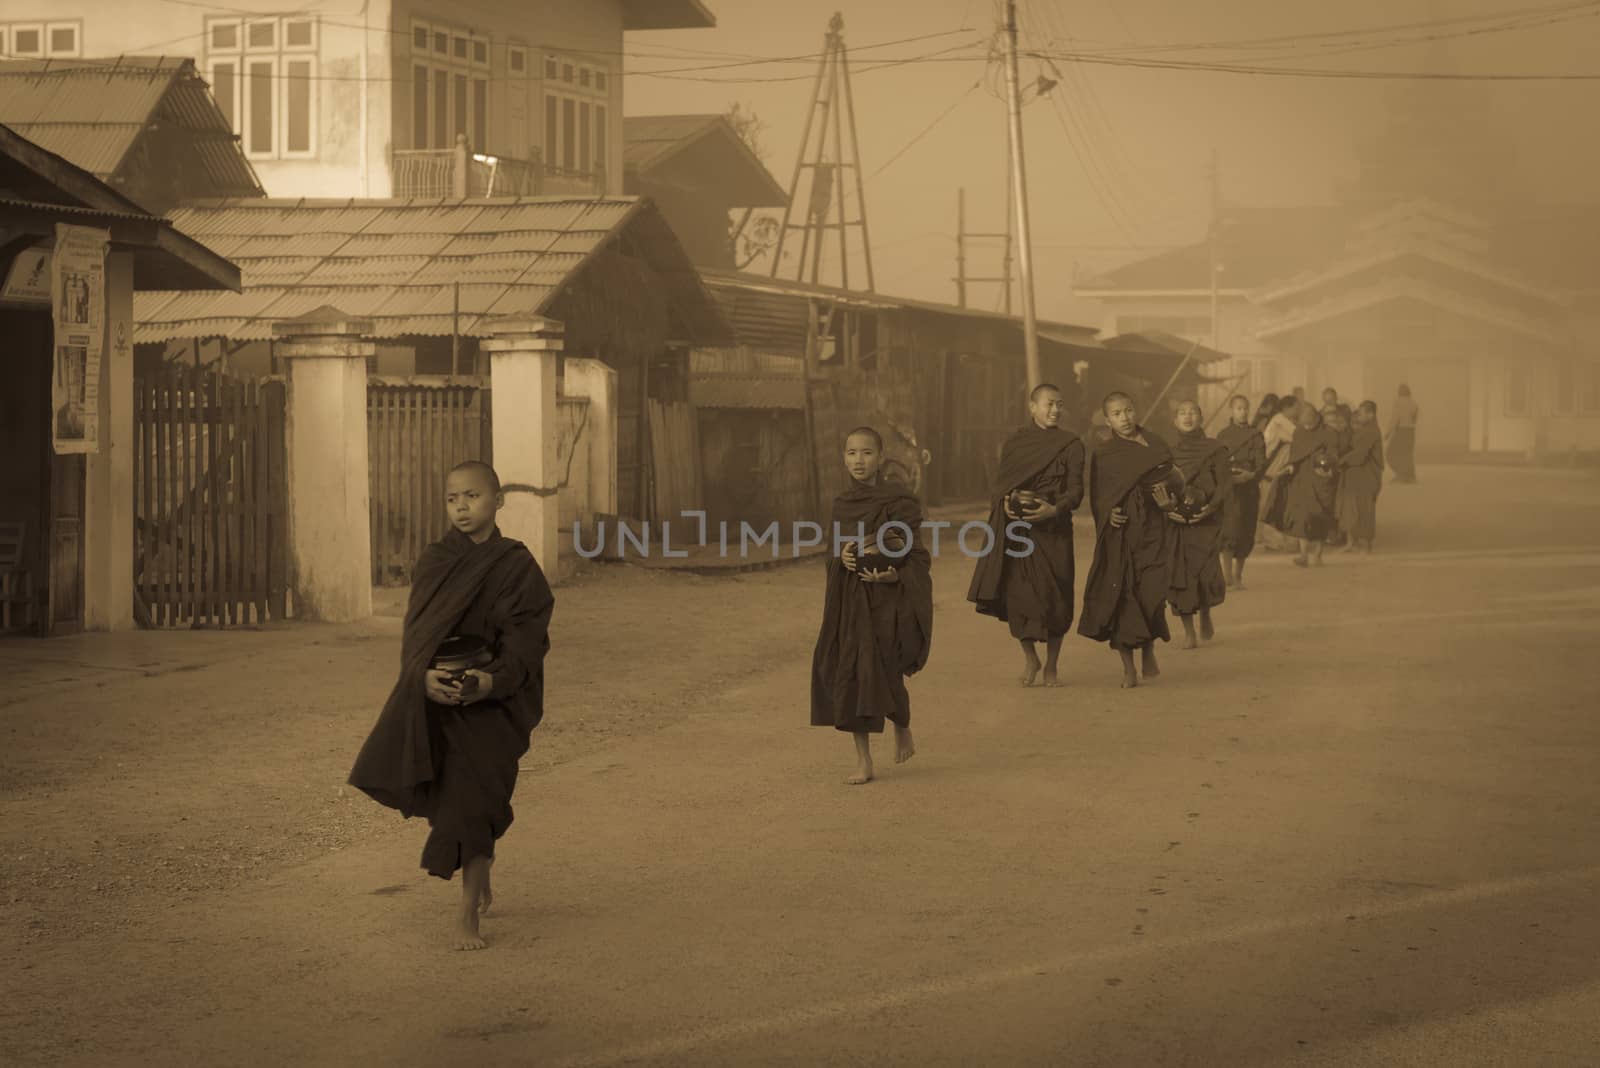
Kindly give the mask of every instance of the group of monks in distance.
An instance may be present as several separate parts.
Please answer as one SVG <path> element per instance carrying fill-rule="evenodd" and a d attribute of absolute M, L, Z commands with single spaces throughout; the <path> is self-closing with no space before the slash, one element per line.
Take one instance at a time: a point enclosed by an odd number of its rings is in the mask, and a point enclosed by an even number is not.
<path fill-rule="evenodd" d="M 1029 395 L 1030 422 L 1005 441 L 989 522 L 991 532 L 1007 531 L 1006 549 L 995 536 L 977 563 L 968 595 L 980 612 L 1005 621 L 1024 651 L 1023 685 L 1058 686 L 1058 653 L 1074 619 L 1074 562 L 1070 517 L 1085 493 L 1085 456 L 1097 542 L 1078 625 L 1079 634 L 1111 645 L 1121 657 L 1124 688 L 1159 674 L 1153 642 L 1170 639 L 1165 610 L 1169 604 L 1183 622 L 1187 648 L 1214 636 L 1210 613 L 1241 580 L 1259 517 L 1299 543 L 1298 565 L 1321 563 L 1322 544 L 1341 523 L 1352 544 L 1370 549 L 1382 458 L 1373 405 L 1363 403 L 1350 428 L 1341 429 L 1337 406 L 1325 415 L 1288 397 L 1264 424 L 1252 421 L 1244 397 L 1231 398 L 1229 427 L 1215 439 L 1205 436 L 1201 408 L 1191 400 L 1178 406 L 1171 445 L 1139 422 L 1130 396 L 1112 392 L 1101 405 L 1106 431 L 1092 447 L 1061 427 L 1062 391 L 1042 384 Z M 443 493 L 450 533 L 426 549 L 413 570 L 397 679 L 354 764 L 348 781 L 383 805 L 429 822 L 421 867 L 445 881 L 462 871 L 463 896 L 456 917 L 456 949 L 484 949 L 479 918 L 489 910 L 495 845 L 510 826 L 519 764 L 544 713 L 544 678 L 555 598 L 539 563 L 521 542 L 502 536 L 495 519 L 505 497 L 493 467 L 472 460 L 449 471 Z M 876 430 L 863 426 L 846 435 L 843 456 L 851 487 L 833 501 L 831 519 L 839 552 L 828 559 L 822 623 L 813 658 L 810 723 L 851 734 L 858 761 L 850 785 L 873 781 L 870 737 L 894 723 L 897 764 L 914 756 L 906 678 L 925 667 L 932 640 L 933 596 L 922 506 L 910 489 L 880 476 L 884 443 Z M 1020 527 L 1033 549 L 1017 554 L 1009 546 Z M 840 540 L 843 529 L 868 532 L 857 540 Z"/>
<path fill-rule="evenodd" d="M 1202 408 L 1191 399 L 1177 405 L 1171 443 L 1140 423 L 1131 396 L 1113 391 L 1100 404 L 1105 427 L 1092 447 L 1061 426 L 1063 391 L 1044 383 L 1029 394 L 1030 421 L 1003 443 L 988 522 L 991 532 L 1024 530 L 1031 552 L 1004 551 L 997 536 L 977 562 L 967 595 L 978 612 L 1006 622 L 1025 655 L 1021 685 L 1059 687 L 1058 658 L 1073 623 L 1075 566 L 1071 519 L 1085 492 L 1085 460 L 1097 543 L 1076 628 L 1082 636 L 1111 645 L 1120 657 L 1124 689 L 1160 674 L 1154 642 L 1170 640 L 1167 607 L 1182 621 L 1186 650 L 1214 637 L 1213 611 L 1231 589 L 1243 589 L 1243 572 L 1261 522 L 1292 542 L 1298 567 L 1320 566 L 1325 543 L 1341 532 L 1348 551 L 1371 550 L 1384 459 L 1374 403 L 1347 410 L 1333 396 L 1322 411 L 1292 396 L 1266 403 L 1253 419 L 1246 397 L 1229 399 L 1229 424 L 1215 439 L 1205 434 Z M 908 543 L 899 530 L 922 530 L 923 510 L 909 489 L 879 475 L 883 440 L 870 426 L 848 433 L 843 457 L 852 485 L 832 503 L 831 528 L 870 532 L 864 539 L 846 541 L 828 564 L 823 619 L 813 658 L 811 724 L 852 734 L 858 762 L 848 784 L 872 782 L 871 736 L 895 724 L 897 764 L 914 755 L 906 678 L 926 666 L 932 635 L 931 554 L 919 535 Z"/>

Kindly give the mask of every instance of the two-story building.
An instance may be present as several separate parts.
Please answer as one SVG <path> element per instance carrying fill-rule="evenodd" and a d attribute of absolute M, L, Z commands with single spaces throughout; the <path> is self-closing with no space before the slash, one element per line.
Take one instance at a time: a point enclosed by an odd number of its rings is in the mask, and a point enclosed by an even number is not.
<path fill-rule="evenodd" d="M 621 193 L 623 41 L 627 31 L 712 27 L 716 21 L 700 0 L 538 0 L 511 4 L 485 0 L 234 0 L 177 4 L 156 0 L 10 0 L 0 14 L 0 55 L 82 66 L 115 62 L 104 58 L 136 54 L 194 58 L 269 195 L 276 197 L 450 196 L 456 146 L 464 144 L 471 162 L 471 195 Z"/>

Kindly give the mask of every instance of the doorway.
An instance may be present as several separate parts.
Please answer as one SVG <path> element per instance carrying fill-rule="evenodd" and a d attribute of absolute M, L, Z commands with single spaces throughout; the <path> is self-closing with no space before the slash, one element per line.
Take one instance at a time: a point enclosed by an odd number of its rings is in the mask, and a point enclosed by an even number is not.
<path fill-rule="evenodd" d="M 9 632 L 54 635 L 81 632 L 84 620 L 84 528 L 86 457 L 80 454 L 56 456 L 51 447 L 52 324 L 47 310 L 0 308 L 0 350 L 10 388 L 0 391 L 0 453 L 11 461 L 0 467 L 0 522 L 21 527 L 20 551 L 13 569 L 18 577 L 5 588 L 22 591 L 8 614 L 14 622 Z"/>

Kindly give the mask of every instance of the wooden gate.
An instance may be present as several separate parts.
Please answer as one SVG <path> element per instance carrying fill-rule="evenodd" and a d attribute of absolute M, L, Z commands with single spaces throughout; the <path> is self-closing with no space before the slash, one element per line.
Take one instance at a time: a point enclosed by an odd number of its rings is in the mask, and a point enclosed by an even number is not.
<path fill-rule="evenodd" d="M 368 388 L 369 481 L 372 572 L 374 585 L 405 584 L 422 549 L 447 533 L 443 489 L 446 474 L 457 464 L 471 459 L 492 463 L 491 390 L 478 384 L 453 379 L 435 384 L 409 379 L 372 378 Z"/>
<path fill-rule="evenodd" d="M 287 487 L 285 461 L 285 391 L 282 382 L 235 379 L 203 369 L 172 367 L 134 381 L 135 618 L 144 626 L 219 626 L 282 620 L 288 615 Z"/>

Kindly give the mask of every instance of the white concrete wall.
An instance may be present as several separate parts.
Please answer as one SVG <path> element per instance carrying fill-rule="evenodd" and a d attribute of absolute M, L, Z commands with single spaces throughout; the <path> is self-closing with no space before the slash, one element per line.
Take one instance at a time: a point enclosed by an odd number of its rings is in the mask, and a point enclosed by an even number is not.
<path fill-rule="evenodd" d="M 133 299 L 133 265 L 130 253 L 113 252 L 108 256 L 106 273 L 107 325 L 99 383 L 99 452 L 87 455 L 84 521 L 84 626 L 91 630 L 124 629 L 133 627 L 134 469 L 132 305 Z"/>
<path fill-rule="evenodd" d="M 607 515 L 617 515 L 618 376 L 615 369 L 596 359 L 568 357 L 564 360 L 564 394 L 569 397 L 582 397 L 588 401 L 588 426 L 586 432 L 589 516 L 596 512 Z M 562 525 L 570 527 L 570 523 L 564 520 Z"/>
<path fill-rule="evenodd" d="M 290 358 L 287 413 L 289 520 L 296 616 L 339 623 L 371 615 L 371 564 L 367 416 L 367 375 L 364 360 L 320 357 Z"/>

